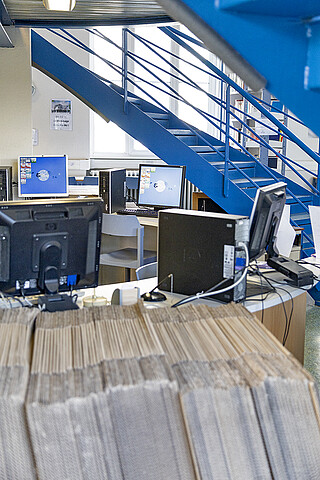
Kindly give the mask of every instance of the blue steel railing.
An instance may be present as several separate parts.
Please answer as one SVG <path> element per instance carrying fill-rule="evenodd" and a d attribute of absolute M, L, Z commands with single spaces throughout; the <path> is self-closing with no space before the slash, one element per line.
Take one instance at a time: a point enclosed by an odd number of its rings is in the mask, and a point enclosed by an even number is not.
<path fill-rule="evenodd" d="M 171 27 L 160 27 L 161 31 L 168 36 L 193 57 L 200 65 L 191 62 L 177 54 L 162 47 L 128 29 L 123 29 L 122 46 L 118 45 L 96 29 L 87 30 L 122 52 L 122 66 L 116 65 L 103 56 L 99 55 L 69 32 L 62 30 L 62 34 L 53 29 L 52 32 L 97 57 L 116 72 L 120 79 L 124 94 L 124 109 L 126 113 L 130 96 L 130 91 L 137 90 L 150 101 L 168 113 L 173 112 L 156 98 L 160 95 L 165 95 L 179 103 L 186 105 L 216 130 L 220 139 L 224 141 L 224 151 L 210 143 L 199 131 L 188 124 L 188 128 L 200 139 L 203 144 L 209 146 L 224 162 L 224 195 L 228 197 L 229 185 L 229 169 L 233 168 L 254 187 L 259 187 L 236 163 L 230 160 L 230 141 L 251 160 L 260 166 L 268 177 L 276 181 L 280 180 L 270 168 L 263 164 L 246 147 L 247 138 L 260 148 L 264 148 L 271 152 L 295 175 L 304 183 L 307 189 L 313 193 L 314 203 L 318 204 L 320 198 L 319 183 L 315 188 L 294 166 L 310 175 L 317 175 L 320 167 L 320 157 L 305 144 L 270 112 L 271 108 L 285 117 L 300 123 L 298 119 L 256 97 L 241 87 L 191 46 L 206 48 L 201 42 Z M 316 162 L 316 172 L 312 171 L 287 157 L 284 153 L 280 153 L 250 126 L 248 120 L 254 120 L 255 124 L 265 126 L 263 118 L 257 118 L 246 111 L 241 110 L 231 103 L 230 96 L 231 88 L 269 120 L 268 128 L 273 134 L 282 136 L 285 141 L 294 143 L 311 159 Z M 170 78 L 206 96 L 219 109 L 219 114 L 214 114 L 197 107 L 164 79 L 160 75 L 167 75 L 170 68 Z M 219 97 L 209 93 L 176 65 L 177 61 L 195 69 L 196 72 L 204 73 L 210 78 L 221 83 Z M 160 61 L 156 63 L 146 59 L 129 48 L 129 35 L 151 52 Z M 308 207 L 288 188 L 289 193 L 301 207 L 304 211 L 308 212 Z M 135 72 L 137 66 L 145 73 L 144 77 Z M 237 128 L 232 125 L 233 118 L 242 128 Z M 110 83 L 109 79 L 103 78 L 103 80 Z M 306 234 L 307 241 L 312 241 Z M 165 67 L 160 66 L 161 61 Z M 145 76 L 149 78 L 153 80 L 147 80 Z M 150 93 L 150 87 L 154 93 Z"/>

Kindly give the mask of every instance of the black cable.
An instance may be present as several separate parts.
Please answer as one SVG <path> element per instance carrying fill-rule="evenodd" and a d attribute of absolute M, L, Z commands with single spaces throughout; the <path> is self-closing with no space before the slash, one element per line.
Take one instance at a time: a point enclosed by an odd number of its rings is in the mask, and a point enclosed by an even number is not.
<path fill-rule="evenodd" d="M 269 294 L 274 292 L 275 288 L 270 282 L 264 275 L 261 271 L 259 266 L 255 260 L 255 267 L 254 269 L 252 265 L 250 265 L 250 270 L 255 274 L 259 276 L 260 280 L 260 294 L 262 298 L 258 301 L 262 301 L 261 316 L 261 322 L 263 325 L 264 321 L 264 317 L 265 309 L 264 302 L 267 298 Z M 271 292 L 268 292 L 265 298 L 263 298 L 263 286 L 262 279 L 264 279 L 268 284 L 271 289 Z M 245 300 L 247 301 L 247 297 Z"/>
<path fill-rule="evenodd" d="M 285 346 L 289 333 L 293 314 L 294 306 L 293 298 L 290 292 L 284 288 L 279 286 L 275 287 L 270 283 L 270 281 L 267 276 L 260 271 L 259 272 L 258 274 L 262 276 L 270 286 L 272 288 L 273 292 L 277 294 L 279 297 L 281 301 L 285 317 L 285 328 L 282 342 L 283 346 Z M 278 290 L 282 290 L 287 293 L 291 301 L 291 309 L 290 314 L 288 319 L 288 317 L 287 312 L 285 308 L 285 304 L 283 299 L 281 295 L 278 291 Z"/>
<path fill-rule="evenodd" d="M 293 314 L 294 306 L 294 304 L 293 297 L 289 291 L 282 287 L 280 287 L 276 288 L 282 290 L 285 292 L 289 295 L 291 302 L 291 309 L 288 322 L 286 331 L 285 331 L 283 339 L 283 346 L 285 346 L 289 333 L 290 328 Z"/>

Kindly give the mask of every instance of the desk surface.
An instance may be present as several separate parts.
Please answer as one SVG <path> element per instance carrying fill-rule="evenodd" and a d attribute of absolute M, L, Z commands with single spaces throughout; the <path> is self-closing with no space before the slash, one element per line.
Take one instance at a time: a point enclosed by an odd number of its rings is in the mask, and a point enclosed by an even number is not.
<path fill-rule="evenodd" d="M 306 291 L 283 283 L 283 276 L 277 272 L 273 272 L 277 292 L 271 292 L 267 295 L 257 295 L 242 303 L 250 312 L 255 314 L 272 334 L 282 343 L 288 322 L 290 321 L 290 326 L 287 341 L 285 345 L 288 350 L 303 364 L 304 358 L 304 345 L 305 329 L 306 307 Z M 157 277 L 144 280 L 100 286 L 96 288 L 96 295 L 106 297 L 110 302 L 113 292 L 116 288 L 123 289 L 138 287 L 140 295 L 153 289 L 157 284 Z M 144 302 L 145 307 L 151 310 L 155 308 L 169 307 L 186 296 L 168 292 L 164 292 L 167 298 L 164 302 Z M 194 300 L 194 304 L 204 303 L 212 307 L 221 305 L 221 302 L 207 299 Z M 87 290 L 85 296 L 92 295 L 93 290 Z"/>
<path fill-rule="evenodd" d="M 265 300 L 260 299 L 265 296 L 257 295 L 253 296 L 248 300 L 241 303 L 252 313 L 279 305 L 283 301 L 285 302 L 306 292 L 299 288 L 285 284 L 279 280 L 280 275 L 275 273 L 275 286 L 279 287 L 279 293 L 270 292 Z M 108 301 L 111 301 L 112 294 L 116 288 L 123 289 L 133 288 L 137 287 L 140 291 L 140 295 L 149 291 L 157 285 L 157 277 L 136 281 L 111 284 L 98 286 L 95 290 L 97 296 L 102 296 L 106 297 Z M 180 300 L 187 297 L 184 295 L 176 293 L 164 292 L 168 300 L 161 302 L 145 302 L 146 308 L 154 308 L 169 307 Z M 195 304 L 204 303 L 210 306 L 216 306 L 221 305 L 221 302 L 210 299 L 200 299 L 193 302 Z M 84 290 L 86 296 L 93 294 L 93 289 Z"/>

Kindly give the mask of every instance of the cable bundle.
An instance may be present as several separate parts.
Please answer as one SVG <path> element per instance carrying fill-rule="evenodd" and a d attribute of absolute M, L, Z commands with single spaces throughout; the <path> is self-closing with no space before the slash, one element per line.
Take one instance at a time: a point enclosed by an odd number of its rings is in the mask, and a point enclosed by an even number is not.
<path fill-rule="evenodd" d="M 198 475 L 200 479 L 265 479 L 279 478 L 288 480 L 306 478 L 315 480 L 320 478 L 319 450 L 320 446 L 319 417 L 319 405 L 312 380 L 297 361 L 286 351 L 278 341 L 241 306 L 229 305 L 213 309 L 202 305 L 198 307 L 187 307 L 173 311 L 158 309 L 150 314 L 161 343 L 177 377 L 181 394 L 181 403 L 191 448 Z"/>
<path fill-rule="evenodd" d="M 60 478 L 77 479 L 129 480 L 144 479 L 194 479 L 193 468 L 189 453 L 179 401 L 178 386 L 166 361 L 152 325 L 142 315 L 138 306 L 124 307 L 95 308 L 56 314 L 42 313 L 37 320 L 32 366 L 27 404 L 27 415 L 39 478 L 48 480 Z"/>
<path fill-rule="evenodd" d="M 26 309 L 17 311 L 1 310 L 0 315 L 0 479 L 19 479 L 30 480 L 35 478 L 34 462 L 25 418 L 24 405 L 29 375 L 29 365 L 31 349 L 30 339 L 36 312 Z"/>

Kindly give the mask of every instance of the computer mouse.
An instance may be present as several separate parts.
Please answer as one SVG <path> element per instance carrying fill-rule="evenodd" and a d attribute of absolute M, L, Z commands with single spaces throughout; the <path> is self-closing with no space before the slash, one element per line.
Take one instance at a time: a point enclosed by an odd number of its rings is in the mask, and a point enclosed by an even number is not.
<path fill-rule="evenodd" d="M 147 292 L 143 294 L 142 293 L 141 297 L 144 301 L 151 302 L 157 302 L 164 301 L 166 300 L 166 296 L 163 294 L 159 292 Z"/>

